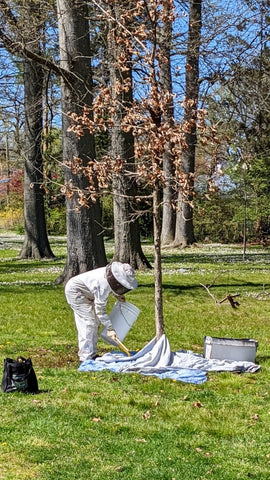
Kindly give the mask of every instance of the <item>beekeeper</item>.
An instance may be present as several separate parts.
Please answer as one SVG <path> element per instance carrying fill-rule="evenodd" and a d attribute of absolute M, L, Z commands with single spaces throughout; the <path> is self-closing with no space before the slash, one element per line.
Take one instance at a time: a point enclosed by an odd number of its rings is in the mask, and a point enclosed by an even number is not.
<path fill-rule="evenodd" d="M 97 352 L 98 330 L 100 324 L 104 325 L 107 330 L 106 335 L 116 341 L 116 334 L 106 310 L 107 302 L 110 294 L 114 295 L 119 301 L 125 301 L 124 294 L 131 290 L 137 288 L 137 282 L 133 268 L 128 263 L 113 262 L 107 266 L 92 270 L 75 276 L 68 281 L 65 287 L 65 293 L 67 301 L 74 312 L 74 317 L 78 335 L 79 359 L 80 363 L 90 359 L 98 358 Z"/>

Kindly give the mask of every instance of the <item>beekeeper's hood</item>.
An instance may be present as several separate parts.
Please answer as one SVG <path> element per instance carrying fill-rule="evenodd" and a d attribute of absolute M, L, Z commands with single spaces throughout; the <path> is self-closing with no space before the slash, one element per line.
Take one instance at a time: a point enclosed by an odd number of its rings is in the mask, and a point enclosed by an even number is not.
<path fill-rule="evenodd" d="M 107 265 L 106 270 L 106 277 L 110 286 L 114 293 L 118 295 L 122 295 L 133 289 L 137 288 L 138 284 L 135 277 L 135 273 L 133 269 L 130 265 L 126 263 L 116 262 L 112 262 L 111 264 Z"/>

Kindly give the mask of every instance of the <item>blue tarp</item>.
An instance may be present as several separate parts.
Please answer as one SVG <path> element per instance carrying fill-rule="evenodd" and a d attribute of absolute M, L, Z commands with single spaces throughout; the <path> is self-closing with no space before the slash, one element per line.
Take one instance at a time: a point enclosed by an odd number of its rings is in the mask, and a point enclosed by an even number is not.
<path fill-rule="evenodd" d="M 202 356 L 189 351 L 180 350 L 176 352 L 172 352 L 167 338 L 164 334 L 158 341 L 154 338 L 142 349 L 138 352 L 132 352 L 130 357 L 123 353 L 118 351 L 112 351 L 95 360 L 87 360 L 80 365 L 79 371 L 97 371 L 108 370 L 119 373 L 140 373 L 144 375 L 156 376 L 162 379 L 167 378 L 188 383 L 201 384 L 207 381 L 207 372 L 212 371 L 254 372 L 259 370 L 261 367 L 250 362 L 239 362 L 224 360 L 206 359 Z"/>

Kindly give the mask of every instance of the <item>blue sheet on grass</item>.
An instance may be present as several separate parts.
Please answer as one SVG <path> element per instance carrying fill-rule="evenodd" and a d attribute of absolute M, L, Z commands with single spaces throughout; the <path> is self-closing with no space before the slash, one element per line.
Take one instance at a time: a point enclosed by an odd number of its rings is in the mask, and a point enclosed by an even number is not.
<path fill-rule="evenodd" d="M 176 352 L 172 352 L 167 338 L 164 334 L 158 341 L 154 338 L 142 349 L 137 352 L 132 352 L 130 357 L 123 353 L 118 351 L 112 351 L 95 360 L 88 360 L 80 365 L 79 371 L 97 371 L 108 370 L 119 373 L 139 373 L 149 376 L 156 376 L 162 379 L 167 378 L 188 383 L 201 384 L 207 381 L 207 372 L 223 371 L 242 372 L 247 372 L 252 373 L 259 370 L 260 366 L 250 362 L 243 362 L 227 360 L 207 359 L 198 354 L 188 351 L 181 350 Z"/>

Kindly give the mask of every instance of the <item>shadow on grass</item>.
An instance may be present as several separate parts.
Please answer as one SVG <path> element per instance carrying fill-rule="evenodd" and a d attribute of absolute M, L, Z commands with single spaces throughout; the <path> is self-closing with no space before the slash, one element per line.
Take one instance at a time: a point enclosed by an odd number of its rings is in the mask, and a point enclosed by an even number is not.
<path fill-rule="evenodd" d="M 54 291 L 57 289 L 61 290 L 64 287 L 61 285 L 55 285 L 54 281 L 38 281 L 40 282 L 32 281 L 24 281 L 16 280 L 13 282 L 0 282 L 0 290 L 1 294 L 32 294 L 34 288 L 35 294 L 40 294 L 44 295 L 50 291 Z"/>
<path fill-rule="evenodd" d="M 162 263 L 163 265 L 175 263 L 207 264 L 210 263 L 222 263 L 226 264 L 241 263 L 244 265 L 249 262 L 270 262 L 270 253 L 255 253 L 247 254 L 245 260 L 243 261 L 242 253 L 236 254 L 227 254 L 213 253 L 197 252 L 199 253 L 186 254 L 182 253 L 176 254 L 171 254 L 167 256 L 162 256 Z M 153 258 L 149 261 L 153 262 Z"/>
<path fill-rule="evenodd" d="M 0 274 L 5 274 L 11 269 L 14 271 L 29 271 L 32 269 L 43 268 L 50 266 L 62 266 L 65 260 L 65 256 L 61 256 L 54 259 L 29 260 L 21 260 L 17 257 L 10 259 L 3 259 L 0 264 Z"/>
<path fill-rule="evenodd" d="M 21 280 L 16 278 L 14 279 L 11 274 L 9 281 L 0 281 L 0 292 L 3 294 L 31 294 L 35 289 L 35 294 L 40 294 L 44 295 L 47 292 L 52 292 L 57 290 L 62 291 L 64 287 L 63 284 L 56 285 L 55 282 L 57 275 L 51 280 L 33 280 L 25 278 Z M 221 290 L 242 290 L 261 292 L 270 290 L 270 283 L 266 283 L 262 286 L 261 282 L 243 281 L 238 281 L 217 283 L 210 286 L 211 293 Z M 186 292 L 196 292 L 200 291 L 205 292 L 204 287 L 199 283 L 183 283 L 177 282 L 173 283 L 163 283 L 162 288 L 164 293 L 168 293 L 170 292 L 176 295 L 180 295 Z M 136 293 L 140 295 L 140 288 L 150 290 L 154 289 L 154 282 L 146 283 L 140 282 L 138 289 Z M 206 281 L 205 286 L 209 286 Z M 185 280 L 181 277 L 182 282 Z"/>
<path fill-rule="evenodd" d="M 238 281 L 240 282 L 232 282 L 216 284 L 211 286 L 211 291 L 213 290 L 233 288 L 238 288 L 257 289 L 262 290 L 262 284 L 258 282 L 244 282 Z M 173 284 L 169 284 L 163 283 L 162 286 L 163 290 L 167 291 L 171 290 L 172 291 L 181 293 L 181 292 L 193 290 L 199 290 L 197 289 L 203 290 L 203 286 L 199 284 Z M 142 284 L 140 287 L 150 289 L 154 288 L 154 284 L 152 283 L 150 284 Z M 270 283 L 263 285 L 264 289 L 270 289 Z"/>
<path fill-rule="evenodd" d="M 167 253 L 165 252 L 162 253 L 162 266 L 164 267 L 174 264 L 175 267 L 178 263 L 180 268 L 184 264 L 188 264 L 192 265 L 196 264 L 200 265 L 213 264 L 224 264 L 224 266 L 230 266 L 234 264 L 240 264 L 244 266 L 248 265 L 250 261 L 251 262 L 259 264 L 263 262 L 266 263 L 270 263 L 270 252 L 254 252 L 246 254 L 245 260 L 243 260 L 242 252 L 229 254 L 230 253 L 219 253 L 209 252 L 209 253 L 201 251 L 189 253 L 185 253 L 185 251 L 173 253 L 171 251 Z M 146 256 L 152 267 L 154 267 L 154 255 L 147 253 Z"/>
<path fill-rule="evenodd" d="M 269 361 L 270 359 L 270 355 L 257 355 L 256 358 L 256 362 L 262 364 Z"/>

